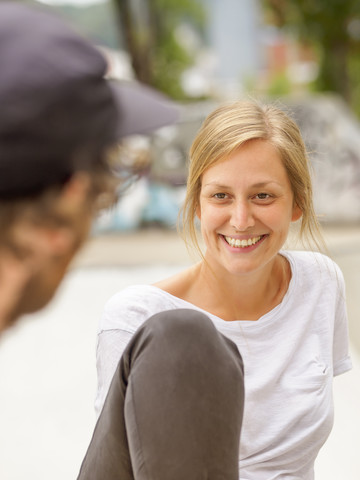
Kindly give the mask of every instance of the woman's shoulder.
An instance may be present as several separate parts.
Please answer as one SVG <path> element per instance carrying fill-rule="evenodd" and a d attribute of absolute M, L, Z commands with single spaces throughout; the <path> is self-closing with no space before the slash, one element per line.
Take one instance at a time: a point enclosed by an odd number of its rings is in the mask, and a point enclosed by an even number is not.
<path fill-rule="evenodd" d="M 317 251 L 299 250 L 288 250 L 284 253 L 294 259 L 298 263 L 306 265 L 310 265 L 308 266 L 319 264 L 325 266 L 336 265 L 336 263 L 327 255 L 323 253 Z"/>
<path fill-rule="evenodd" d="M 198 268 L 198 264 L 197 264 L 185 269 L 174 275 L 153 285 L 173 296 L 184 300 L 189 302 L 189 298 L 190 292 L 194 286 L 194 281 L 197 274 Z"/>
<path fill-rule="evenodd" d="M 163 291 L 154 285 L 144 284 L 136 284 L 127 287 L 119 291 L 110 298 L 105 305 L 105 311 L 112 311 L 122 309 L 130 309 L 139 310 L 150 305 L 154 302 L 158 301 L 163 298 Z"/>
<path fill-rule="evenodd" d="M 156 313 L 171 308 L 171 304 L 170 300 L 164 291 L 152 285 L 140 284 L 126 287 L 112 296 L 105 305 L 102 317 L 100 323 L 100 330 L 121 329 L 134 331 L 146 320 Z"/>
<path fill-rule="evenodd" d="M 308 276 L 312 276 L 314 280 L 318 277 L 328 280 L 332 279 L 338 281 L 342 281 L 343 276 L 341 270 L 334 260 L 333 260 L 328 256 L 322 253 L 314 251 L 286 251 L 285 253 L 291 264 L 293 270 L 300 274 Z"/>

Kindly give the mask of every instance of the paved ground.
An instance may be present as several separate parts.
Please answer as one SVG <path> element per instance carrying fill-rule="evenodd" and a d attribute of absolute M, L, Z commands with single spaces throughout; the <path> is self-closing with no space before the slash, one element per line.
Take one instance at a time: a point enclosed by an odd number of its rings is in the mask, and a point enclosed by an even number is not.
<path fill-rule="evenodd" d="M 172 232 L 146 231 L 133 235 L 111 236 L 91 240 L 73 267 L 51 305 L 32 319 L 25 318 L 19 325 L 3 336 L 0 345 L 0 452 L 0 480 L 56 480 L 75 479 L 92 431 L 94 422 L 93 401 L 96 383 L 95 360 L 95 342 L 97 323 L 106 300 L 115 292 L 127 285 L 135 283 L 150 283 L 178 271 L 191 261 L 181 241 Z M 320 454 L 316 467 L 316 480 L 358 480 L 360 475 L 360 459 L 357 446 L 360 428 L 360 321 L 360 224 L 358 227 L 326 228 L 326 235 L 331 253 L 343 270 L 347 285 L 352 354 L 355 366 L 351 372 L 335 379 L 334 391 L 336 415 L 333 433 Z"/>

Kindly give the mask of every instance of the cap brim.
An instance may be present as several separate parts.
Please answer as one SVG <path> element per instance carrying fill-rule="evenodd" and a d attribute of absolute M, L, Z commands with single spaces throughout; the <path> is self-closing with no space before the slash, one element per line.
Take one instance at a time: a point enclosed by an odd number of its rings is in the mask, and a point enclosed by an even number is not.
<path fill-rule="evenodd" d="M 134 82 L 122 82 L 110 79 L 109 84 L 112 90 L 118 106 L 120 119 L 117 131 L 119 138 L 137 134 L 148 134 L 159 128 L 176 122 L 179 116 L 179 108 L 164 96 L 150 87 Z"/>

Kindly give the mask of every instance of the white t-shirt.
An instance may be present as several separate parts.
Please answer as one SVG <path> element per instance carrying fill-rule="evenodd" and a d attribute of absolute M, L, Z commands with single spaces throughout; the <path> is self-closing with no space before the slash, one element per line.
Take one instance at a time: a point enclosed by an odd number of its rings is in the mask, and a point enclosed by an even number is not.
<path fill-rule="evenodd" d="M 333 420 L 332 377 L 343 373 L 352 367 L 348 351 L 348 335 L 343 276 L 336 264 L 321 254 L 309 252 L 280 252 L 290 261 L 292 276 L 288 290 L 280 304 L 256 321 L 226 321 L 206 312 L 220 332 L 235 342 L 244 360 L 245 372 L 245 405 L 239 457 L 240 480 L 312 480 L 314 476 L 313 467 L 318 452 L 331 431 Z M 96 402 L 97 412 L 101 410 L 109 385 L 123 350 L 139 326 L 154 314 L 161 311 L 182 308 L 201 309 L 156 287 L 147 285 L 130 286 L 112 297 L 107 304 L 100 324 L 97 349 L 98 391 Z"/>

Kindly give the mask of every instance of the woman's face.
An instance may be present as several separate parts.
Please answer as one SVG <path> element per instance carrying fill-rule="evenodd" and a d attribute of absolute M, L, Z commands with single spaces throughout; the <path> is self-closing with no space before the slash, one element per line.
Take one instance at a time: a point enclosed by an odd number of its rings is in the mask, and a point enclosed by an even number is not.
<path fill-rule="evenodd" d="M 213 268 L 237 275 L 258 271 L 272 263 L 286 240 L 290 223 L 301 217 L 301 210 L 293 203 L 293 194 L 288 176 L 278 152 L 274 146 L 263 140 L 251 140 L 243 145 L 227 159 L 219 162 L 205 171 L 202 177 L 199 206 L 197 213 L 201 223 L 201 231 L 207 248 L 205 258 Z"/>

